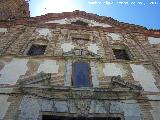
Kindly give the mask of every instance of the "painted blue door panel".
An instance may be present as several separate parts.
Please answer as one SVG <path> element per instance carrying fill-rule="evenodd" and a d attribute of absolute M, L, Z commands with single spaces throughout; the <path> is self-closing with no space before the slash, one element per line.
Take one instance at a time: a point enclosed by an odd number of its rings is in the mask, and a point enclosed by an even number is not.
<path fill-rule="evenodd" d="M 74 63 L 74 70 L 73 68 L 74 72 L 74 76 L 73 79 L 74 77 L 73 84 L 76 88 L 77 87 L 89 87 L 89 64 L 81 62 L 79 63 Z"/>

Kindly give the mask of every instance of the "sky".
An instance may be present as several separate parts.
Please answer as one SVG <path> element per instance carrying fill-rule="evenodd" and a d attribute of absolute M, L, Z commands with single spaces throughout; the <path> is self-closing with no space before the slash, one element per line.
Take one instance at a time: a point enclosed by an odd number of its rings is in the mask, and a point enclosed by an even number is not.
<path fill-rule="evenodd" d="M 29 0 L 30 9 L 31 17 L 43 15 L 49 13 L 53 13 L 70 12 L 76 10 L 86 11 L 88 13 L 93 13 L 98 15 L 103 16 L 111 17 L 121 22 L 122 22 L 139 25 L 143 26 L 149 29 L 160 29 L 160 0 Z"/>

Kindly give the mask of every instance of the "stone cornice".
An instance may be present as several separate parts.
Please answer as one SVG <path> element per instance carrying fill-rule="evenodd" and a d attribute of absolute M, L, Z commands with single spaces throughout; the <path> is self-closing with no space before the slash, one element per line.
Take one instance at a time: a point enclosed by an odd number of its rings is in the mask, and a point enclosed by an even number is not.
<path fill-rule="evenodd" d="M 92 57 L 88 57 L 74 56 L 75 57 L 71 56 L 55 56 L 51 55 L 49 56 L 45 55 L 35 56 L 19 55 L 9 54 L 2 54 L 4 55 L 0 55 L 0 58 L 7 57 L 9 57 L 21 59 L 43 59 L 41 60 L 45 59 L 49 59 L 54 60 L 52 59 L 57 60 L 73 60 L 77 59 L 86 60 L 99 61 L 103 63 L 109 62 L 110 63 L 117 63 L 132 64 L 143 64 L 141 63 L 146 64 L 151 64 L 151 62 L 147 59 L 138 59 L 128 60 L 112 59 L 108 59 L 104 57 L 105 58 L 96 59 L 98 58 Z"/>
<path fill-rule="evenodd" d="M 0 27 L 13 27 L 17 25 L 24 25 L 34 27 L 47 27 L 53 29 L 58 27 L 63 28 L 74 29 L 78 29 L 93 30 L 93 29 L 97 30 L 97 29 L 109 32 L 125 32 L 140 33 L 145 35 L 146 36 L 160 37 L 160 30 L 158 30 L 148 29 L 142 26 L 126 23 L 117 21 L 110 17 L 100 16 L 95 14 L 89 13 L 82 11 L 77 10 L 72 12 L 54 13 L 50 13 L 40 16 L 34 17 L 18 18 L 5 21 L 0 21 Z M 61 25 L 54 23 L 44 23 L 47 21 L 52 20 L 56 20 L 68 18 L 74 18 L 77 17 L 81 17 L 85 19 L 93 20 L 97 22 L 109 24 L 113 27 L 106 28 L 102 27 L 86 27 L 82 26 L 66 25 Z"/>
<path fill-rule="evenodd" d="M 19 84 L 19 90 L 25 94 L 29 94 L 38 96 L 42 96 L 52 98 L 62 98 L 66 99 L 68 98 L 75 99 L 79 98 L 80 99 L 108 99 L 109 96 L 113 98 L 111 99 L 117 99 L 117 98 L 121 93 L 121 96 L 126 97 L 124 98 L 129 97 L 129 94 L 131 95 L 130 97 L 135 96 L 139 96 L 143 90 L 139 83 L 137 84 L 131 83 L 124 80 L 119 76 L 116 76 L 112 77 L 111 82 L 108 88 L 89 88 L 83 87 L 79 88 L 73 87 L 61 87 L 56 88 L 55 86 L 50 85 L 49 80 L 50 78 L 51 80 L 51 74 L 44 73 L 42 72 L 43 73 L 38 73 L 37 75 L 30 77 L 19 79 L 18 86 Z M 62 96 L 61 97 L 59 96 L 60 92 Z"/>

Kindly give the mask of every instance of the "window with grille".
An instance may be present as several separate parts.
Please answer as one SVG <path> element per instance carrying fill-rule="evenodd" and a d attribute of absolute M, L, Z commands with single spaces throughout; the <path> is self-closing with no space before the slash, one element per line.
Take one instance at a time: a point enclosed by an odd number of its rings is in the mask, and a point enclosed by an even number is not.
<path fill-rule="evenodd" d="M 39 55 L 43 55 L 47 46 L 45 45 L 32 45 L 29 50 L 27 54 L 28 55 L 34 56 Z"/>

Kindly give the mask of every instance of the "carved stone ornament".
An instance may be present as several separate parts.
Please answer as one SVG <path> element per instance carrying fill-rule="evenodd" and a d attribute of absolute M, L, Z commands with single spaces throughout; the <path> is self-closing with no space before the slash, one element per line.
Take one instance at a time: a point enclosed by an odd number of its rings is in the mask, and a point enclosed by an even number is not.
<path fill-rule="evenodd" d="M 45 82 L 43 83 L 48 85 L 49 83 L 50 78 L 51 80 L 51 73 L 47 73 L 42 72 L 38 73 L 38 74 L 34 76 L 31 76 L 27 77 L 29 76 L 19 79 L 19 85 L 22 86 L 26 85 L 33 84 L 41 82 Z"/>
<path fill-rule="evenodd" d="M 91 100 L 86 100 L 82 99 L 84 100 L 80 99 L 74 99 L 73 101 L 77 111 L 78 116 L 81 116 L 85 117 L 86 116 L 87 117 L 88 116 L 91 104 Z"/>
<path fill-rule="evenodd" d="M 97 58 L 101 58 L 101 56 L 94 53 L 88 50 L 84 49 L 73 49 L 72 51 L 66 52 L 63 53 L 63 56 L 79 56 L 84 57 L 89 56 Z"/>
<path fill-rule="evenodd" d="M 82 99 L 93 98 L 94 96 L 94 92 L 92 91 L 82 90 L 80 91 L 70 91 L 68 98 L 75 99 Z"/>
<path fill-rule="evenodd" d="M 126 87 L 131 89 L 134 90 L 140 90 L 140 91 L 144 89 L 140 86 L 140 84 L 137 85 L 129 82 L 125 80 L 122 79 L 120 75 L 116 76 L 115 76 L 111 78 L 111 83 L 114 87 L 114 85 L 118 85 L 122 87 Z"/>
<path fill-rule="evenodd" d="M 93 92 L 91 91 L 86 90 L 82 90 L 80 91 L 70 91 L 68 98 L 68 99 L 72 100 L 72 102 L 74 105 L 77 111 L 77 113 L 76 111 L 77 115 L 81 117 L 81 116 L 86 117 L 88 116 L 90 108 L 91 103 L 91 99 L 86 99 L 91 97 L 93 96 Z"/>
<path fill-rule="evenodd" d="M 73 38 L 73 42 L 74 42 L 81 47 L 86 45 L 87 44 L 89 40 L 87 39 L 77 38 Z"/>

